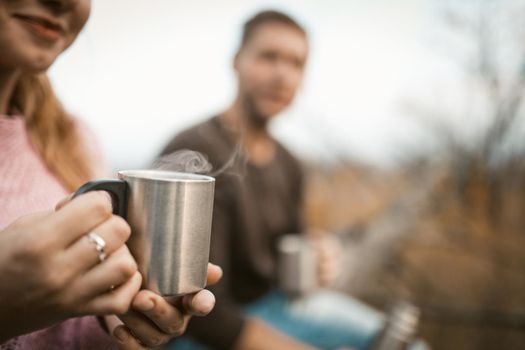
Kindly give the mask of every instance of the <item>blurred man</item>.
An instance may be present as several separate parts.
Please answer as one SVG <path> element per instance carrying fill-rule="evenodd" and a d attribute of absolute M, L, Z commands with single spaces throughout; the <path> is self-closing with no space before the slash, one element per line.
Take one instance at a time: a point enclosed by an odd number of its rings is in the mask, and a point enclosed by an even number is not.
<path fill-rule="evenodd" d="M 314 298 L 308 314 L 295 305 L 283 294 L 276 291 L 277 239 L 286 234 L 303 232 L 300 217 L 303 178 L 300 164 L 268 131 L 269 121 L 291 104 L 303 79 L 309 48 L 306 31 L 286 14 L 267 10 L 256 15 L 245 24 L 241 44 L 233 63 L 238 81 L 238 92 L 233 104 L 223 113 L 180 134 L 171 141 L 161 154 L 167 155 L 182 149 L 196 150 L 206 155 L 216 170 L 227 165 L 224 172 L 217 176 L 215 205 L 210 260 L 224 269 L 223 282 L 212 290 L 218 296 L 215 310 L 206 318 L 192 320 L 188 332 L 192 339 L 176 343 L 178 349 L 310 349 L 315 348 L 332 349 L 345 347 L 366 348 L 380 327 L 380 318 L 371 310 L 347 298 L 336 296 L 330 300 L 334 312 L 323 306 L 319 309 L 316 305 L 319 300 Z M 331 241 L 319 239 L 315 245 L 318 249 L 320 284 L 328 285 L 336 277 L 338 249 Z"/>

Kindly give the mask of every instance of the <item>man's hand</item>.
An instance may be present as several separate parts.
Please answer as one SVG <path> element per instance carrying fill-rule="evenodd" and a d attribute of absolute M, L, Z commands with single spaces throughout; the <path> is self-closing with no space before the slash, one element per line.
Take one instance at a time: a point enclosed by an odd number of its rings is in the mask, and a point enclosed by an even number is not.
<path fill-rule="evenodd" d="M 311 238 L 314 248 L 316 249 L 318 265 L 318 275 L 319 285 L 322 287 L 326 287 L 332 285 L 341 273 L 342 255 L 342 246 L 338 239 L 329 233 L 324 233 L 320 234 L 317 234 Z"/>

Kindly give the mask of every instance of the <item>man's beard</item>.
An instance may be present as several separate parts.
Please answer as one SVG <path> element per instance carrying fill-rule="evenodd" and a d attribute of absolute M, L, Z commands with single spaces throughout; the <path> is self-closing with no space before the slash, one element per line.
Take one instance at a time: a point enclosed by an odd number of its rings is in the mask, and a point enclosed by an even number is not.
<path fill-rule="evenodd" d="M 264 115 L 259 111 L 253 98 L 249 96 L 245 96 L 243 100 L 243 106 L 245 110 L 245 114 L 247 123 L 248 123 L 249 127 L 254 128 L 260 130 L 266 130 L 269 123 L 270 118 Z"/>

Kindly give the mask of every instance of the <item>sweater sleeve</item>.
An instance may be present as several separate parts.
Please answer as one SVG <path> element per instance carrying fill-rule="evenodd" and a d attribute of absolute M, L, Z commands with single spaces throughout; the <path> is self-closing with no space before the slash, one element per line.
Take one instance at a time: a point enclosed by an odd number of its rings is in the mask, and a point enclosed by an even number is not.
<path fill-rule="evenodd" d="M 90 316 L 73 318 L 51 327 L 11 339 L 5 343 L 0 345 L 0 350 L 8 350 L 12 349 L 23 350 L 66 349 L 88 350 L 92 349 L 107 350 L 117 350 L 118 346 L 104 330 L 99 325 L 95 317 Z"/>

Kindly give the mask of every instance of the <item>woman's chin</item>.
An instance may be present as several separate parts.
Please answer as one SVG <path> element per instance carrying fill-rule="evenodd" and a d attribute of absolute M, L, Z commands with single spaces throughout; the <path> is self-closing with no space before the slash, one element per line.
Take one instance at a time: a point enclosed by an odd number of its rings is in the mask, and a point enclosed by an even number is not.
<path fill-rule="evenodd" d="M 51 65 L 55 62 L 56 58 L 56 56 L 43 55 L 39 55 L 33 59 L 28 62 L 27 61 L 26 69 L 27 73 L 32 74 L 37 74 L 42 73 L 47 71 Z"/>
<path fill-rule="evenodd" d="M 22 73 L 32 74 L 44 72 L 55 62 L 61 51 L 54 49 L 44 49 L 32 47 L 31 49 L 21 50 L 11 57 L 11 61 L 16 62 L 17 70 L 24 72 Z"/>

